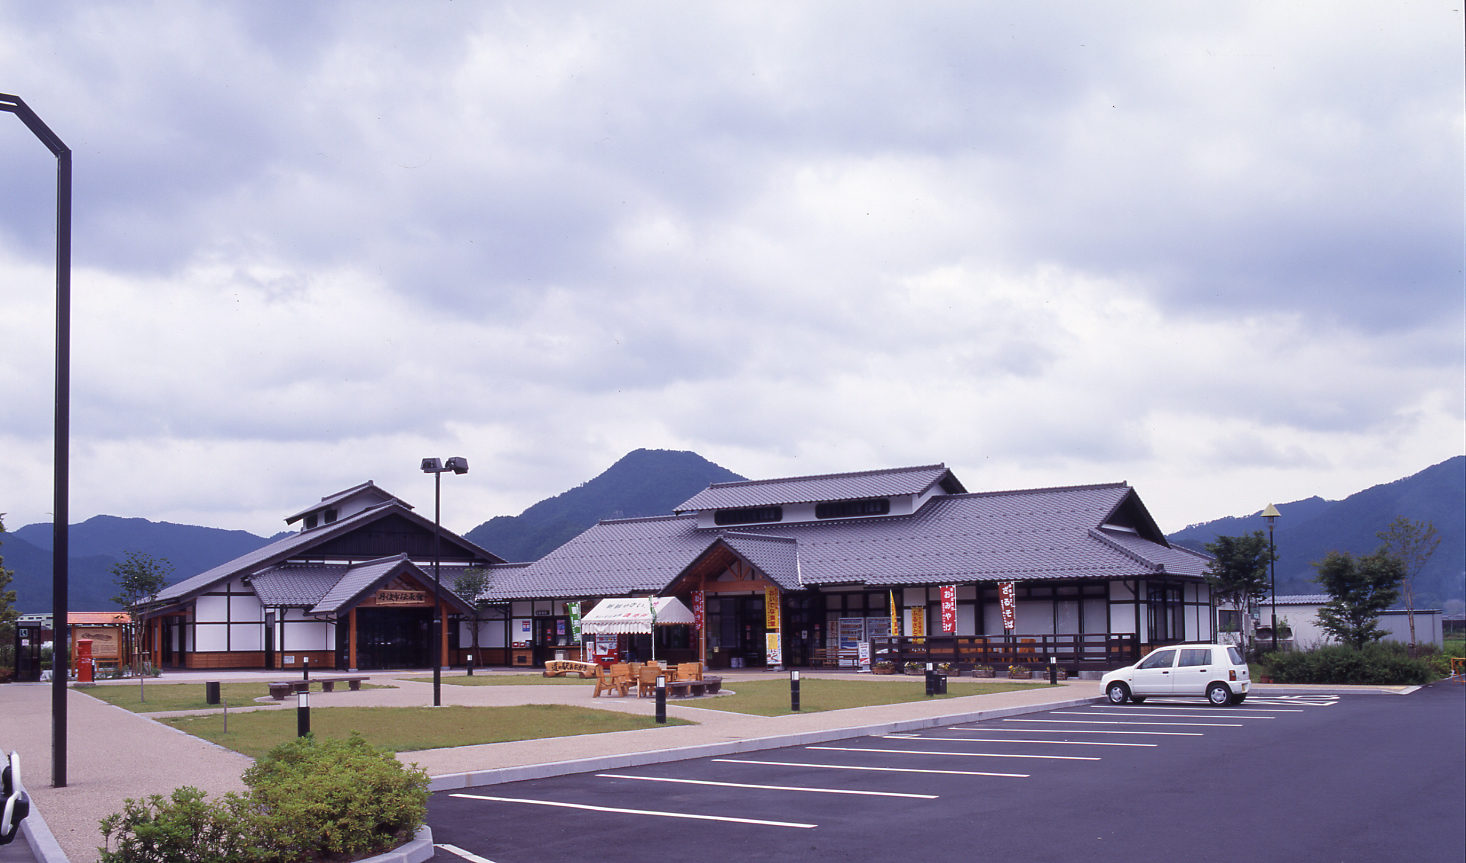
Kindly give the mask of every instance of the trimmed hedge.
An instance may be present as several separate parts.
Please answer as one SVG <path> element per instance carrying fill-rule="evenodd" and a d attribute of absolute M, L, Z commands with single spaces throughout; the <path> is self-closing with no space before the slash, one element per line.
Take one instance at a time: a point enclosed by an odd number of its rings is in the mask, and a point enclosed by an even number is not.
<path fill-rule="evenodd" d="M 1325 645 L 1308 650 L 1267 653 L 1261 660 L 1271 678 L 1278 683 L 1382 685 L 1425 685 L 1440 678 L 1427 660 L 1410 658 L 1406 646 L 1395 642 L 1367 643 L 1361 650 L 1345 645 Z"/>
<path fill-rule="evenodd" d="M 100 821 L 106 845 L 99 849 L 101 863 L 164 863 L 187 860 L 202 863 L 319 863 L 356 860 L 384 852 L 412 838 L 426 818 L 428 776 L 420 768 L 403 766 L 391 753 L 375 749 L 354 733 L 349 740 L 317 740 L 312 735 L 282 744 L 245 771 L 243 778 L 249 789 L 244 795 L 229 793 L 213 804 L 205 803 L 203 791 L 190 787 L 176 789 L 168 799 L 156 794 L 144 800 L 126 799 L 123 811 Z"/>

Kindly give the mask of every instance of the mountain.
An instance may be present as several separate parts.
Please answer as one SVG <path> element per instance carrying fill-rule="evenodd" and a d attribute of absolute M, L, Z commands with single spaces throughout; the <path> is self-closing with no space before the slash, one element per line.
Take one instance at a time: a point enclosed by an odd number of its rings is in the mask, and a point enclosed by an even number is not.
<path fill-rule="evenodd" d="M 68 605 L 75 610 L 110 610 L 118 607 L 109 599 L 117 593 L 111 568 L 124 559 L 125 551 L 138 551 L 169 562 L 174 567 L 169 583 L 184 579 L 260 547 L 272 540 L 246 532 L 100 515 L 69 527 Z M 53 529 L 51 523 L 34 523 L 0 535 L 0 554 L 16 575 L 11 587 L 17 591 L 17 608 L 23 613 L 40 613 L 52 610 L 52 559 Z"/>
<path fill-rule="evenodd" d="M 602 519 L 668 515 L 673 509 L 713 483 L 746 479 L 691 452 L 638 449 L 624 456 L 599 476 L 573 489 L 535 504 L 518 516 L 499 516 L 472 529 L 464 537 L 511 562 L 537 560 Z"/>
<path fill-rule="evenodd" d="M 1457 456 L 1400 480 L 1368 488 L 1339 501 L 1328 501 L 1315 497 L 1278 505 L 1280 515 L 1275 527 L 1277 587 L 1279 594 L 1318 593 L 1311 562 L 1322 559 L 1328 550 L 1371 553 L 1381 545 L 1376 532 L 1383 530 L 1398 516 L 1434 523 L 1442 543 L 1415 581 L 1416 607 L 1440 607 L 1445 601 L 1466 599 L 1466 456 Z M 1224 518 L 1188 527 L 1167 537 L 1174 543 L 1199 550 L 1218 535 L 1234 535 L 1267 528 L 1259 512 L 1246 516 Z"/>

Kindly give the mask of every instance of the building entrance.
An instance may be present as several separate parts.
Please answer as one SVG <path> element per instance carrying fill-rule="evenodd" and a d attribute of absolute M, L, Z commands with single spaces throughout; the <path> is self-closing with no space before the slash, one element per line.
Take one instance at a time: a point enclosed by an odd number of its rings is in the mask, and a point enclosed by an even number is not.
<path fill-rule="evenodd" d="M 382 608 L 360 607 L 356 610 L 357 620 L 357 652 L 358 668 L 365 669 L 425 668 L 431 665 L 430 652 L 433 608 Z"/>

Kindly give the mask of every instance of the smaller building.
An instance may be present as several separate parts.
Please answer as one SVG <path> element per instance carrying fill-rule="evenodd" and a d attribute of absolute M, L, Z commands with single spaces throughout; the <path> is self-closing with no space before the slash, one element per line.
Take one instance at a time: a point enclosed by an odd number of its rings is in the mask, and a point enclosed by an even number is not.
<path fill-rule="evenodd" d="M 1326 594 L 1306 595 L 1279 595 L 1276 599 L 1279 641 L 1292 648 L 1305 649 L 1336 642 L 1319 624 L 1317 615 L 1321 607 L 1332 599 Z M 1428 644 L 1443 645 L 1443 613 L 1441 609 L 1416 609 L 1414 613 L 1416 641 L 1420 645 Z M 1408 644 L 1410 640 L 1409 613 L 1403 609 L 1391 609 L 1382 613 L 1379 622 L 1380 627 L 1389 631 L 1384 640 Z M 1256 639 L 1259 643 L 1272 642 L 1271 620 L 1273 601 L 1269 596 L 1261 602 Z"/>

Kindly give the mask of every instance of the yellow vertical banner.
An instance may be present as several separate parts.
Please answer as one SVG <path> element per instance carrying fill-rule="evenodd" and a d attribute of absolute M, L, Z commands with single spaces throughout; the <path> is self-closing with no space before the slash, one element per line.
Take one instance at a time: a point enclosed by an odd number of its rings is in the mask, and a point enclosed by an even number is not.
<path fill-rule="evenodd" d="M 780 627 L 780 609 L 779 592 L 776 587 L 768 586 L 765 591 L 766 630 L 777 631 Z"/>
<path fill-rule="evenodd" d="M 901 626 L 901 619 L 900 612 L 894 597 L 893 589 L 890 593 L 890 615 L 891 619 L 890 628 L 890 633 L 893 637 L 902 635 Z"/>
<path fill-rule="evenodd" d="M 925 608 L 920 606 L 916 606 L 911 609 L 912 621 L 912 636 L 923 636 L 926 634 L 925 629 L 925 622 L 924 618 Z"/>

